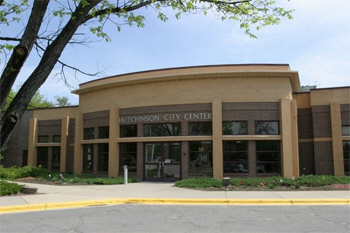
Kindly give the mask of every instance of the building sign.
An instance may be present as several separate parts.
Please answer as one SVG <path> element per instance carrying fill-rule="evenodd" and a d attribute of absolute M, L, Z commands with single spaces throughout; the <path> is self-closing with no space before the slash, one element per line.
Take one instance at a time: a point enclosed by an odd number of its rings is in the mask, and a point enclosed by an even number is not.
<path fill-rule="evenodd" d="M 212 114 L 207 112 L 203 112 L 205 113 L 178 113 L 161 115 L 157 114 L 150 115 L 130 116 L 120 117 L 119 122 L 120 124 L 131 123 L 137 123 L 141 122 L 145 123 L 148 122 L 169 121 L 175 121 L 188 120 L 192 121 L 197 120 L 211 120 L 212 118 Z"/>

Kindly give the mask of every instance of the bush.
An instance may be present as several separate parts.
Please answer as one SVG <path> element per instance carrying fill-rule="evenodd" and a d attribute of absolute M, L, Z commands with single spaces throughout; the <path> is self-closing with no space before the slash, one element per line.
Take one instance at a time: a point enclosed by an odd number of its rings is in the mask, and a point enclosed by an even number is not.
<path fill-rule="evenodd" d="M 13 166 L 15 167 L 3 168 L 5 167 L 0 167 L 0 178 L 5 179 L 14 179 L 31 176 L 34 177 L 41 176 L 47 174 L 48 172 L 45 168 L 39 167 L 34 167 L 26 166 L 22 168 L 20 168 Z"/>
<path fill-rule="evenodd" d="M 9 183 L 5 181 L 0 181 L 0 196 L 16 194 L 22 189 L 22 186 L 14 183 Z"/>
<path fill-rule="evenodd" d="M 202 178 L 192 179 L 188 179 L 177 181 L 175 182 L 175 186 L 178 187 L 198 188 L 214 187 L 218 188 L 222 187 L 222 180 L 213 179 L 213 178 L 204 177 Z"/>

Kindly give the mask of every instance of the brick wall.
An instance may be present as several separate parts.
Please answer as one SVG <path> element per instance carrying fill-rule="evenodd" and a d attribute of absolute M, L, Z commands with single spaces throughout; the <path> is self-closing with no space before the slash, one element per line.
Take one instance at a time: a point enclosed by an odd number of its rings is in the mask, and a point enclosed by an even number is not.
<path fill-rule="evenodd" d="M 61 125 L 62 121 L 60 120 L 41 120 L 43 121 L 38 121 L 38 136 L 48 135 L 49 137 L 49 142 L 53 142 L 53 135 L 61 135 Z"/>
<path fill-rule="evenodd" d="M 334 174 L 333 161 L 333 155 L 332 142 L 330 141 L 325 141 L 323 142 L 314 142 L 315 163 L 315 174 L 318 175 L 332 175 Z"/>
<path fill-rule="evenodd" d="M 306 175 L 315 174 L 315 168 L 314 149 L 314 142 L 299 142 L 299 165 L 300 175 Z"/>
<path fill-rule="evenodd" d="M 330 106 L 328 105 L 323 105 L 319 106 L 312 106 L 313 127 L 313 134 L 314 138 L 319 138 L 332 137 L 331 124 Z"/>
<path fill-rule="evenodd" d="M 350 125 L 350 104 L 341 104 L 341 122 L 342 120 L 341 124 L 345 126 L 346 125 Z"/>

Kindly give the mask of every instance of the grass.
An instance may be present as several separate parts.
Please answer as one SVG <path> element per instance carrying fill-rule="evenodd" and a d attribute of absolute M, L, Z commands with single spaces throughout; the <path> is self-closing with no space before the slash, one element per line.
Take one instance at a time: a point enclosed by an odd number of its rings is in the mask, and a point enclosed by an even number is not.
<path fill-rule="evenodd" d="M 14 183 L 10 183 L 2 180 L 0 180 L 0 196 L 16 194 L 22 189 L 22 186 Z"/>

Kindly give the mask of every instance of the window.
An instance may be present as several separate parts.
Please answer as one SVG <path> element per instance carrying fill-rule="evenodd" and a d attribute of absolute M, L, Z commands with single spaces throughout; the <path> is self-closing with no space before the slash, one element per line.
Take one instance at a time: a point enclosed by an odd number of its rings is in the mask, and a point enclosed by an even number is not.
<path fill-rule="evenodd" d="M 190 147 L 189 153 L 190 173 L 211 173 L 212 171 L 212 142 L 210 141 L 197 141 L 193 142 L 189 142 L 189 149 Z"/>
<path fill-rule="evenodd" d="M 256 141 L 257 166 L 257 173 L 280 173 L 280 141 Z"/>
<path fill-rule="evenodd" d="M 224 162 L 223 166 L 224 170 L 224 173 L 247 173 L 248 171 L 248 145 L 247 147 L 248 142 L 246 141 L 224 141 L 223 144 L 223 158 Z"/>
<path fill-rule="evenodd" d="M 345 175 L 350 175 L 350 141 L 343 141 L 343 146 L 344 162 L 344 169 Z"/>
<path fill-rule="evenodd" d="M 84 128 L 84 134 L 83 139 L 85 140 L 94 139 L 94 128 Z"/>
<path fill-rule="evenodd" d="M 60 169 L 60 156 L 61 148 L 59 147 L 52 147 L 52 170 L 56 170 L 59 171 Z"/>
<path fill-rule="evenodd" d="M 279 133 L 279 128 L 278 121 L 256 121 L 255 124 L 255 130 L 257 135 L 278 135 Z"/>
<path fill-rule="evenodd" d="M 121 125 L 120 128 L 120 137 L 137 137 L 137 125 Z"/>
<path fill-rule="evenodd" d="M 109 138 L 109 126 L 105 126 L 97 128 L 99 129 L 99 138 L 101 139 L 105 138 Z"/>
<path fill-rule="evenodd" d="M 47 135 L 39 135 L 38 138 L 38 143 L 48 143 L 49 141 L 49 136 Z"/>
<path fill-rule="evenodd" d="M 181 124 L 179 123 L 166 123 L 162 124 L 148 124 L 144 125 L 144 135 L 145 137 L 154 136 L 180 136 L 181 134 Z"/>
<path fill-rule="evenodd" d="M 40 166 L 47 169 L 48 167 L 48 147 L 37 147 L 37 164 L 38 168 Z"/>
<path fill-rule="evenodd" d="M 61 141 L 61 135 L 53 135 L 53 142 L 56 143 L 60 143 Z"/>
<path fill-rule="evenodd" d="M 189 123 L 189 134 L 192 135 L 212 135 L 212 122 L 191 122 L 193 123 Z"/>
<path fill-rule="evenodd" d="M 107 143 L 103 143 L 105 144 L 98 144 L 98 171 L 103 172 L 107 172 L 108 170 L 108 158 L 109 144 Z"/>
<path fill-rule="evenodd" d="M 85 144 L 87 145 L 83 145 L 83 171 L 93 171 L 93 165 L 94 145 L 92 144 Z"/>
<path fill-rule="evenodd" d="M 137 172 L 137 143 L 120 143 L 120 163 L 119 171 L 122 172 L 124 171 L 124 165 L 127 165 L 128 167 L 128 172 Z"/>
<path fill-rule="evenodd" d="M 350 126 L 342 126 L 342 136 L 350 136 Z"/>
<path fill-rule="evenodd" d="M 223 135 L 246 135 L 247 133 L 247 122 L 243 121 L 241 122 L 223 122 Z"/>

